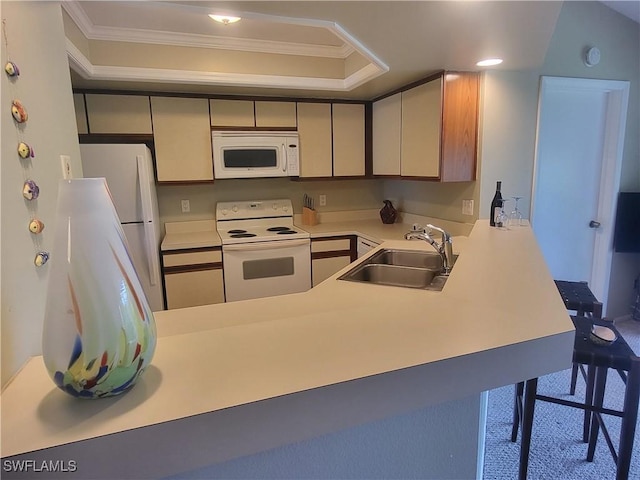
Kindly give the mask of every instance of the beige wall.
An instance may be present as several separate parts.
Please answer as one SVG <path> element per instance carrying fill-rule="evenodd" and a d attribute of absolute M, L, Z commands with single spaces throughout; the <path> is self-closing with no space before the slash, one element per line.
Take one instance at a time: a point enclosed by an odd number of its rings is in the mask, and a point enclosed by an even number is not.
<path fill-rule="evenodd" d="M 640 191 L 640 115 L 639 111 L 640 57 L 640 28 L 638 24 L 597 2 L 564 2 L 544 64 L 540 70 L 527 72 L 489 71 L 485 75 L 483 88 L 484 102 L 481 159 L 480 218 L 487 218 L 496 180 L 503 180 L 503 197 L 521 193 L 526 196 L 521 203 L 528 215 L 531 197 L 539 85 L 541 75 L 630 81 L 630 93 L 620 185 L 620 189 Z M 607 315 L 613 318 L 629 314 L 629 307 L 633 300 L 633 280 L 640 272 L 640 255 L 614 254 L 612 265 Z M 595 45 L 600 48 L 602 55 L 601 64 L 591 68 L 584 65 L 582 58 L 585 47 Z"/>
<path fill-rule="evenodd" d="M 215 204 L 220 201 L 273 199 L 278 198 L 291 198 L 296 213 L 301 213 L 304 192 L 315 199 L 317 210 L 321 212 L 377 208 L 382 208 L 382 184 L 376 180 L 312 181 L 294 181 L 285 178 L 269 179 L 219 180 L 212 185 L 188 186 L 158 186 L 158 193 L 161 222 L 213 219 L 215 215 Z M 181 199 L 190 200 L 191 211 L 188 215 L 181 213 Z M 327 195 L 327 205 L 323 207 L 319 206 L 319 194 Z"/>
<path fill-rule="evenodd" d="M 40 353 L 41 337 L 49 264 L 37 269 L 33 263 L 37 245 L 27 227 L 30 217 L 29 204 L 22 198 L 21 191 L 25 175 L 31 177 L 41 188 L 35 211 L 46 227 L 40 239 L 42 250 L 50 249 L 53 236 L 58 180 L 62 177 L 59 156 L 63 154 L 72 156 L 73 170 L 80 175 L 79 151 L 69 72 L 66 55 L 61 10 L 58 2 L 0 2 L 1 16 L 5 18 L 10 58 L 18 64 L 22 75 L 12 83 L 5 74 L 1 74 L 2 119 L 1 212 L 2 216 L 1 245 L 1 381 L 3 386 L 29 357 Z M 29 119 L 22 129 L 17 129 L 8 114 L 12 98 L 19 98 L 28 110 Z M 23 139 L 33 147 L 36 154 L 26 175 L 16 153 L 17 143 Z M 3 40 L 2 45 L 3 65 L 7 55 Z"/>

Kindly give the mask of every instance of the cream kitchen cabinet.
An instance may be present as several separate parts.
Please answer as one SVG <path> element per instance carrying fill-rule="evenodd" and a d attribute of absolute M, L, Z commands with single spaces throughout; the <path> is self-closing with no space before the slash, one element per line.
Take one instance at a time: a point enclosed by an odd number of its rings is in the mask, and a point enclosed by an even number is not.
<path fill-rule="evenodd" d="M 337 237 L 327 237 L 315 238 L 311 240 L 312 276 L 312 286 L 315 286 L 333 275 L 340 270 L 356 260 L 357 256 L 356 247 L 357 237 L 353 236 L 341 236 Z"/>
<path fill-rule="evenodd" d="M 442 74 L 429 81 L 374 102 L 373 109 L 373 175 L 399 176 L 410 178 L 419 178 L 447 182 L 475 180 L 477 144 L 479 76 L 475 73 L 459 72 Z"/>
<path fill-rule="evenodd" d="M 199 98 L 167 97 L 151 97 L 151 102 L 156 159 L 157 178 L 158 182 L 204 182 L 213 181 L 213 172 L 211 138 L 211 132 L 208 100 Z"/>
<path fill-rule="evenodd" d="M 202 305 L 221 303 L 225 302 L 223 276 L 222 255 L 220 247 L 212 247 L 210 248 L 166 251 L 162 252 L 167 309 L 181 308 Z"/>
<path fill-rule="evenodd" d="M 373 153 L 373 171 L 374 175 L 400 175 L 401 155 L 401 139 L 402 103 L 401 93 L 398 93 L 382 99 L 373 104 L 373 143 L 372 147 Z"/>
<path fill-rule="evenodd" d="M 340 104 L 334 103 L 332 107 L 333 177 L 350 176 L 365 176 L 365 108 L 363 104 Z"/>
<path fill-rule="evenodd" d="M 73 96 L 74 105 L 76 122 L 78 134 L 88 134 L 88 128 L 86 110 L 84 95 L 78 93 L 74 93 Z"/>
<path fill-rule="evenodd" d="M 296 102 L 262 101 L 238 100 L 210 99 L 211 123 L 212 128 L 244 127 L 277 128 L 295 128 L 297 123 L 296 114 Z"/>
<path fill-rule="evenodd" d="M 92 134 L 153 134 L 149 96 L 127 95 L 94 94 L 84 94 L 88 121 L 88 132 Z"/>
<path fill-rule="evenodd" d="M 297 112 L 300 154 L 300 177 L 304 178 L 319 177 L 331 177 L 333 173 L 332 164 L 332 136 L 331 103 L 297 103 Z"/>

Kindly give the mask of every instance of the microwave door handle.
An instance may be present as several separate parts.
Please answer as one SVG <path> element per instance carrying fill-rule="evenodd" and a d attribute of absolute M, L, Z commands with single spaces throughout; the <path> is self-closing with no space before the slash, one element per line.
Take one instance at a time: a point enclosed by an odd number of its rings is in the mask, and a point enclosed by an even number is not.
<path fill-rule="evenodd" d="M 223 250 L 228 251 L 252 251 L 269 250 L 294 247 L 299 246 L 310 245 L 309 239 L 301 239 L 299 240 L 295 240 L 258 242 L 242 244 L 223 245 Z"/>
<path fill-rule="evenodd" d="M 284 162 L 283 169 L 283 173 L 286 173 L 288 168 L 288 152 L 285 144 L 283 142 L 282 147 L 282 148 L 284 152 Z"/>

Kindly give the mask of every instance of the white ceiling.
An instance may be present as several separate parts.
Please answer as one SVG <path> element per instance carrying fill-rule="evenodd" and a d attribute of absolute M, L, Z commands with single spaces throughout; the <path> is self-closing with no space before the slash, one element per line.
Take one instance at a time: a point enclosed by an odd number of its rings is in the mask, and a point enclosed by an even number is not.
<path fill-rule="evenodd" d="M 264 95 L 322 96 L 369 99 L 439 70 L 478 70 L 474 63 L 483 58 L 498 56 L 504 59 L 503 65 L 494 68 L 513 70 L 535 69 L 542 65 L 563 3 L 552 1 L 472 1 L 292 1 L 222 2 L 200 1 L 133 2 L 103 1 L 72 2 L 67 9 L 88 38 L 98 41 L 171 42 L 179 40 L 185 49 L 189 44 L 207 48 L 224 44 L 231 49 L 271 52 L 289 50 L 288 55 L 342 58 L 354 51 L 361 53 L 370 64 L 369 77 L 336 88 L 314 88 L 315 84 L 301 74 L 298 78 L 309 82 L 306 88 L 287 87 L 286 82 L 296 78 L 289 77 L 277 88 L 270 88 L 268 82 L 261 87 L 253 87 L 251 82 L 226 84 L 222 81 L 209 83 L 166 81 L 156 78 L 125 80 L 104 75 L 99 79 L 84 78 L 72 71 L 74 87 L 185 91 L 213 93 L 246 93 Z M 239 15 L 244 19 L 236 24 L 224 26 L 211 21 L 205 14 L 219 12 Z M 174 60 L 176 70 L 180 65 L 180 58 Z M 635 2 L 605 2 L 610 3 L 639 3 Z"/>

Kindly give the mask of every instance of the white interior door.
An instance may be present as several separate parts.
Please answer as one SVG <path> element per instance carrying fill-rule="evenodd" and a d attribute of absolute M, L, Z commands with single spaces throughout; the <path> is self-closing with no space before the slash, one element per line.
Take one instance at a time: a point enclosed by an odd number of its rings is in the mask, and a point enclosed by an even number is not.
<path fill-rule="evenodd" d="M 615 199 L 618 189 L 628 94 L 628 82 L 547 77 L 543 77 L 541 86 L 538 119 L 538 133 L 533 191 L 532 226 L 553 277 L 560 280 L 587 281 L 596 297 L 605 304 L 608 290 L 611 256 L 611 237 L 613 230 Z"/>

